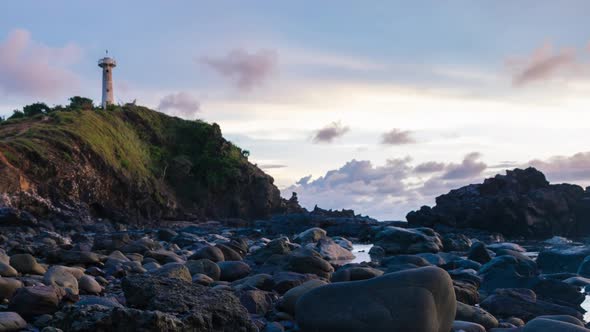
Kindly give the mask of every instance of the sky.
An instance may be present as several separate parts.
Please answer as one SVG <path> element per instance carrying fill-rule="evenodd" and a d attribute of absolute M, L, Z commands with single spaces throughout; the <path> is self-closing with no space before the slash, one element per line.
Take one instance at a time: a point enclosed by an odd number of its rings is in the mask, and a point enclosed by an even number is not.
<path fill-rule="evenodd" d="M 250 160 L 270 174 L 287 199 L 295 191 L 304 207 L 347 208 L 384 220 L 404 220 L 406 213 L 423 205 L 432 205 L 436 196 L 516 167 L 536 166 L 552 181 L 590 185 L 590 112 L 590 32 L 587 21 L 590 2 L 571 0 L 566 5 L 550 1 L 370 1 L 196 1 L 181 0 L 169 1 L 42 1 L 20 0 L 0 4 L 0 115 L 9 116 L 13 110 L 40 100 L 50 105 L 66 104 L 69 97 L 80 94 L 100 102 L 101 74 L 96 62 L 108 51 L 119 62 L 113 73 L 115 98 L 119 104 L 132 101 L 184 119 L 199 119 L 220 124 L 225 137 L 250 152 Z"/>

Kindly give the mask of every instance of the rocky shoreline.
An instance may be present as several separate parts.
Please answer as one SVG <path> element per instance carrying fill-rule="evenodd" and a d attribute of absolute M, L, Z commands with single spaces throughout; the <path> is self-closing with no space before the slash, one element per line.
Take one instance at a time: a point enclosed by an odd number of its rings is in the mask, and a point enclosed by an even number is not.
<path fill-rule="evenodd" d="M 590 283 L 590 250 L 586 243 L 575 243 L 557 236 L 548 241 L 530 240 L 509 241 L 499 234 L 479 230 L 439 233 L 427 227 L 412 228 L 402 223 L 379 224 L 345 215 L 324 214 L 307 220 L 331 226 L 330 233 L 318 227 L 281 235 L 264 232 L 264 221 L 256 222 L 257 228 L 233 222 L 180 223 L 149 229 L 126 228 L 123 224 L 100 221 L 86 225 L 60 224 L 33 220 L 19 226 L 7 222 L 5 209 L 0 218 L 0 295 L 4 301 L 0 308 L 0 331 L 267 331 L 558 331 L 584 331 L 583 291 Z M 361 239 L 341 236 L 360 224 L 364 229 L 362 240 L 372 243 L 370 262 L 351 263 L 353 244 Z M 281 217 L 285 220 L 302 218 L 295 214 Z M 333 224 L 340 224 L 343 232 L 339 233 Z"/>

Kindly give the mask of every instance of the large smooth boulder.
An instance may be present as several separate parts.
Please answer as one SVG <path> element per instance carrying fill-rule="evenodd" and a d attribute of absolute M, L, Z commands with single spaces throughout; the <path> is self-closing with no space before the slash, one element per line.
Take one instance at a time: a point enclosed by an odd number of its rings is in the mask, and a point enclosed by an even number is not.
<path fill-rule="evenodd" d="M 17 289 L 23 287 L 23 283 L 19 280 L 11 278 L 0 278 L 0 299 L 10 299 Z"/>
<path fill-rule="evenodd" d="M 28 274 L 43 275 L 46 271 L 46 269 L 38 263 L 36 259 L 32 255 L 28 254 L 16 254 L 10 257 L 10 265 L 14 268 L 20 273 L 24 274 Z"/>
<path fill-rule="evenodd" d="M 370 280 L 336 283 L 313 289 L 301 297 L 296 305 L 296 320 L 303 331 L 319 331 L 328 332 L 351 331 L 401 331 L 446 332 L 450 331 L 455 316 L 456 301 L 451 279 L 447 272 L 437 267 L 425 267 L 384 275 Z"/>
<path fill-rule="evenodd" d="M 296 314 L 295 313 L 295 307 L 297 302 L 303 295 L 312 290 L 316 288 L 324 286 L 328 284 L 326 281 L 315 279 L 316 280 L 311 280 L 291 289 L 284 294 L 278 303 L 278 307 L 282 310 L 292 315 Z"/>
<path fill-rule="evenodd" d="M 377 234 L 374 241 L 374 244 L 383 248 L 387 254 L 391 255 L 404 254 L 413 254 L 427 252 L 435 253 L 441 251 L 443 246 L 439 235 L 431 229 L 427 228 L 422 228 L 408 229 L 392 226 L 388 226 Z"/>

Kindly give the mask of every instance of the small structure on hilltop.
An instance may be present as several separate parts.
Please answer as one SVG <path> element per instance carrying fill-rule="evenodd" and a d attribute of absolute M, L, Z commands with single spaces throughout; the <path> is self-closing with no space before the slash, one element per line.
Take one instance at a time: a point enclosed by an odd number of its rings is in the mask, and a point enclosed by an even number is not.
<path fill-rule="evenodd" d="M 106 56 L 98 61 L 98 66 L 102 68 L 102 108 L 106 109 L 108 104 L 113 104 L 114 102 L 113 84 L 112 73 L 112 69 L 117 65 L 116 60 L 108 56 L 108 49 L 106 52 Z"/>

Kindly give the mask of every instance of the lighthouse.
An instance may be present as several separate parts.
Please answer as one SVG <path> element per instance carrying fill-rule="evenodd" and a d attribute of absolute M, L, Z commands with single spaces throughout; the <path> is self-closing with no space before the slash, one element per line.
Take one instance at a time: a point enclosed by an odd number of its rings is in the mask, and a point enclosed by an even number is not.
<path fill-rule="evenodd" d="M 102 108 L 106 109 L 108 104 L 113 104 L 114 102 L 113 84 L 112 73 L 112 69 L 117 65 L 116 60 L 108 56 L 108 50 L 106 56 L 98 61 L 98 66 L 102 68 Z"/>

